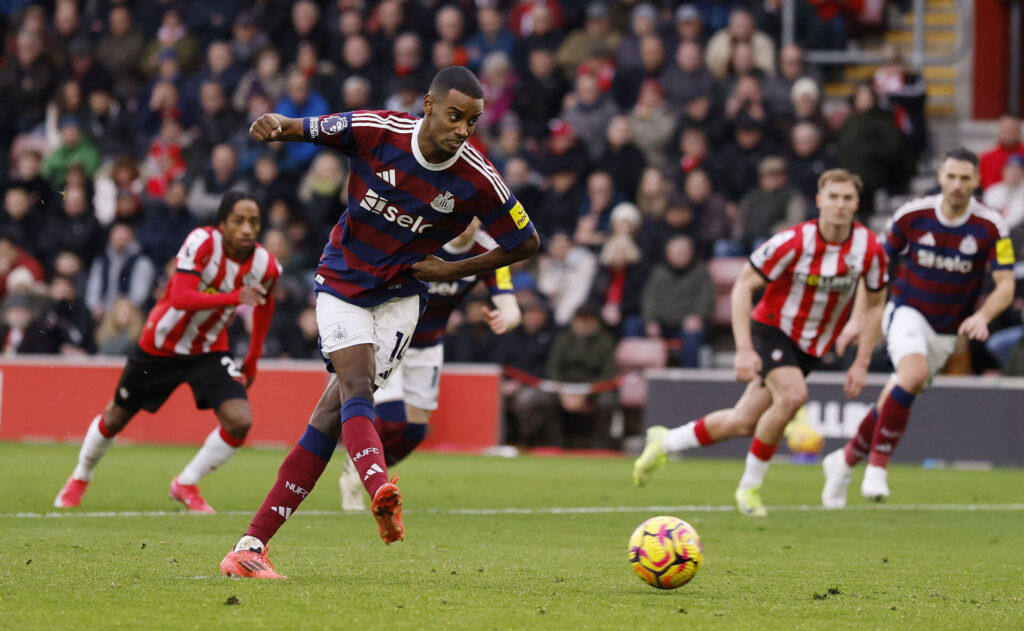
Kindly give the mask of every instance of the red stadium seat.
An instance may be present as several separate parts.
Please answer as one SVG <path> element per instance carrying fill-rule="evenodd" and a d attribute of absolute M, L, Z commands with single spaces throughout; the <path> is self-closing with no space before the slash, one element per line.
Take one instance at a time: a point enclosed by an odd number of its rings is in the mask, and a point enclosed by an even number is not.
<path fill-rule="evenodd" d="M 714 327 L 727 328 L 731 326 L 731 309 L 730 294 L 733 285 L 747 259 L 743 257 L 713 257 L 708 263 L 708 268 L 715 290 L 715 304 L 713 322 Z"/>
<path fill-rule="evenodd" d="M 628 337 L 622 339 L 616 347 L 615 358 L 620 370 L 619 390 L 620 404 L 626 409 L 641 409 L 645 406 L 647 397 L 647 381 L 642 369 L 649 368 L 664 368 L 668 361 L 668 350 L 665 340 L 658 338 L 640 338 Z"/>

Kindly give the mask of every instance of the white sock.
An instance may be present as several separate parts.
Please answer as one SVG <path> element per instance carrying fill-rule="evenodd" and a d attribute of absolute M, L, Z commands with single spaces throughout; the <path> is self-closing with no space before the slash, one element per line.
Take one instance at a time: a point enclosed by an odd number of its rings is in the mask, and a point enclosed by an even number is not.
<path fill-rule="evenodd" d="M 199 451 L 188 465 L 181 471 L 177 478 L 178 483 L 184 485 L 195 485 L 205 476 L 228 461 L 238 449 L 226 443 L 220 434 L 220 427 L 216 427 L 208 436 Z"/>
<path fill-rule="evenodd" d="M 666 435 L 662 444 L 664 451 L 670 453 L 674 453 L 699 447 L 700 445 L 695 433 L 696 421 L 691 421 L 681 426 L 671 429 Z"/>
<path fill-rule="evenodd" d="M 766 472 L 769 466 L 770 461 L 765 461 L 760 459 L 753 454 L 748 452 L 746 456 L 746 464 L 744 472 L 739 484 L 740 489 L 747 490 L 759 487 L 762 483 Z"/>
<path fill-rule="evenodd" d="M 99 431 L 99 425 L 103 414 L 99 414 L 92 420 L 80 450 L 78 462 L 71 477 L 84 481 L 90 481 L 95 467 L 108 449 L 114 443 L 115 437 L 107 438 Z"/>
<path fill-rule="evenodd" d="M 233 549 L 233 551 L 250 550 L 256 550 L 261 553 L 265 549 L 265 544 L 257 538 L 250 535 L 244 535 Z"/>

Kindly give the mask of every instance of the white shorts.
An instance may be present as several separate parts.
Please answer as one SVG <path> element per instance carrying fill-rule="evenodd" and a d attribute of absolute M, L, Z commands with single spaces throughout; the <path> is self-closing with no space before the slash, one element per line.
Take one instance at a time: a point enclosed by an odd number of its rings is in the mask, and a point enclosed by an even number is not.
<path fill-rule="evenodd" d="M 904 306 L 897 307 L 890 301 L 886 306 L 883 317 L 883 330 L 886 340 L 887 351 L 894 367 L 898 367 L 901 360 L 911 354 L 923 355 L 927 358 L 928 372 L 928 384 L 945 365 L 955 349 L 957 338 L 956 334 L 937 334 L 921 313 L 912 307 Z"/>
<path fill-rule="evenodd" d="M 396 298 L 375 307 L 362 307 L 345 302 L 326 292 L 318 292 L 316 300 L 316 315 L 323 357 L 328 358 L 331 352 L 361 344 L 369 344 L 373 346 L 375 361 L 375 384 L 379 389 L 385 385 L 401 361 L 404 352 L 410 342 L 420 314 L 420 297 L 416 296 Z"/>
<path fill-rule="evenodd" d="M 425 348 L 410 348 L 406 350 L 401 364 L 393 374 L 386 386 L 374 393 L 375 403 L 398 400 L 404 400 L 406 404 L 425 410 L 436 410 L 438 403 L 440 372 L 443 362 L 443 343 Z"/>

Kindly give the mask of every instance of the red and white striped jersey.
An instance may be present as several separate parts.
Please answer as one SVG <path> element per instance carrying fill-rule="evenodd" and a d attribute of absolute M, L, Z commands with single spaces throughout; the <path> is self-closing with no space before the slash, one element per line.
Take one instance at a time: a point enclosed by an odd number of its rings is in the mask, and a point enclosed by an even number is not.
<path fill-rule="evenodd" d="M 859 278 L 863 276 L 869 290 L 876 291 L 884 289 L 888 281 L 886 255 L 875 234 L 856 221 L 849 237 L 843 243 L 829 243 L 822 238 L 816 220 L 810 220 L 776 234 L 753 252 L 750 257 L 751 265 L 769 282 L 752 315 L 754 320 L 781 329 L 807 354 L 820 357 L 831 348 L 848 319 Z"/>
<path fill-rule="evenodd" d="M 198 290 L 208 294 L 229 293 L 244 286 L 262 285 L 270 293 L 281 272 L 280 266 L 273 255 L 257 243 L 251 256 L 243 261 L 236 261 L 226 255 L 223 248 L 223 234 L 216 227 L 200 227 L 189 234 L 176 256 L 176 273 L 197 274 L 200 279 Z M 146 353 L 160 356 L 189 355 L 228 350 L 226 327 L 235 311 L 236 305 L 192 311 L 171 307 L 170 288 L 150 312 L 139 345 Z"/>

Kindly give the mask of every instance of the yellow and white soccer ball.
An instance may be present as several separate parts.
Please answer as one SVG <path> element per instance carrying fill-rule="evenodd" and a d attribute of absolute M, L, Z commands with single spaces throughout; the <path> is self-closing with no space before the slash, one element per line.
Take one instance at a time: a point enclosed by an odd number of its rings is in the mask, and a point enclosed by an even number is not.
<path fill-rule="evenodd" d="M 694 528 L 684 520 L 671 516 L 658 516 L 649 519 L 638 526 L 629 539 L 629 559 L 634 572 L 643 580 L 652 586 L 661 589 L 675 589 L 689 582 L 697 572 L 703 560 L 703 550 L 700 536 Z"/>
<path fill-rule="evenodd" d="M 806 417 L 806 405 L 796 413 L 793 420 L 787 426 L 784 433 L 789 449 L 795 454 L 817 454 L 821 452 L 825 443 L 825 438 L 808 423 Z"/>

